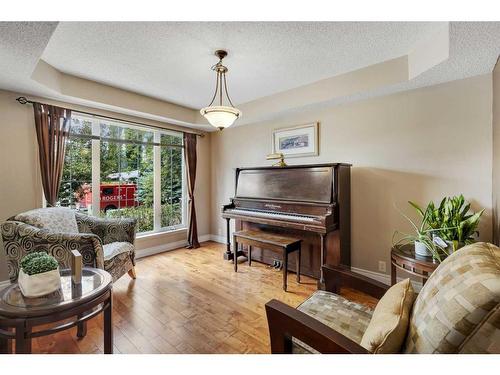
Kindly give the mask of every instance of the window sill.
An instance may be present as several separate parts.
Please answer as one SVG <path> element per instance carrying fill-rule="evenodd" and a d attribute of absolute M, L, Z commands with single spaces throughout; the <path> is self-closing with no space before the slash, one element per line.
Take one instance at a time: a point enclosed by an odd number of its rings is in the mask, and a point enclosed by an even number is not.
<path fill-rule="evenodd" d="M 187 232 L 187 227 L 182 227 L 180 228 L 173 229 L 171 230 L 167 230 L 149 233 L 140 234 L 136 235 L 136 239 L 142 239 L 153 238 L 163 236 L 167 236 L 171 234 L 181 233 L 183 232 Z"/>

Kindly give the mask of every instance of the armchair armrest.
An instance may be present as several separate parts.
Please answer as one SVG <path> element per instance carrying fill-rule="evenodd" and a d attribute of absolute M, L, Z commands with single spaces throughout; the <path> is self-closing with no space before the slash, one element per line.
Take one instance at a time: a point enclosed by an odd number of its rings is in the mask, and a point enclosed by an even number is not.
<path fill-rule="evenodd" d="M 362 275 L 353 272 L 348 268 L 344 266 L 340 266 L 324 265 L 323 270 L 325 281 L 325 289 L 330 292 L 340 294 L 340 288 L 346 286 L 358 290 L 378 299 L 382 298 L 382 297 L 389 288 L 389 286 L 385 284 Z"/>
<path fill-rule="evenodd" d="M 101 218 L 94 217 L 78 213 L 75 214 L 79 230 L 82 233 L 92 233 L 98 236 L 102 240 L 103 244 L 108 244 L 114 242 L 128 242 L 133 244 L 135 240 L 135 236 L 137 220 L 136 219 L 124 218 L 117 219 Z"/>
<path fill-rule="evenodd" d="M 369 353 L 365 348 L 336 331 L 310 316 L 277 300 L 273 299 L 265 305 L 270 334 L 271 346 L 271 352 L 274 354 L 281 354 L 292 353 L 292 336 L 322 353 L 342 353 L 365 354 Z"/>

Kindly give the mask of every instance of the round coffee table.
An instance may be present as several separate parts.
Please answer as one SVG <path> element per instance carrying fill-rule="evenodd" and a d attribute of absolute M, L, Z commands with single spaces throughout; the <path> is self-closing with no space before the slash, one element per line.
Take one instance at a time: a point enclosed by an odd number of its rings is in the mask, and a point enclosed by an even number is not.
<path fill-rule="evenodd" d="M 396 284 L 396 273 L 398 269 L 415 276 L 422 278 L 422 284 L 423 286 L 431 273 L 436 269 L 439 264 L 438 262 L 434 260 L 432 256 L 422 256 L 415 254 L 413 243 L 408 245 L 396 246 L 391 249 L 391 285 Z"/>
<path fill-rule="evenodd" d="M 55 292 L 45 296 L 36 298 L 27 298 L 23 296 L 17 283 L 12 284 L 0 292 L 0 353 L 10 352 L 10 340 L 15 339 L 15 352 L 22 354 L 31 353 L 31 342 L 33 338 L 47 335 L 78 326 L 78 336 L 83 337 L 85 333 L 85 322 L 103 312 L 104 316 L 104 354 L 111 354 L 113 346 L 112 341 L 112 276 L 104 270 L 92 268 L 82 268 L 82 284 L 73 284 L 70 270 L 61 270 L 61 288 Z M 49 325 L 49 328 L 44 327 L 36 331 L 38 325 Z"/>

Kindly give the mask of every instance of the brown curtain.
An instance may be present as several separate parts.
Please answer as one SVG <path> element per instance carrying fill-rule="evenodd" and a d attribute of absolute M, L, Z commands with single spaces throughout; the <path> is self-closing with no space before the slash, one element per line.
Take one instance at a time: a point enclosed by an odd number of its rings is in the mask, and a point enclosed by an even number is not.
<path fill-rule="evenodd" d="M 196 174 L 197 158 L 197 153 L 196 149 L 197 143 L 197 138 L 196 134 L 188 133 L 184 133 L 184 150 L 188 187 L 189 210 L 188 227 L 188 248 L 198 248 L 200 247 L 198 239 L 194 194 Z"/>
<path fill-rule="evenodd" d="M 44 193 L 48 206 L 55 206 L 57 200 L 61 179 L 65 153 L 66 143 L 69 133 L 71 114 L 70 110 L 54 106 L 38 103 L 33 103 L 34 109 L 35 126 L 36 130 L 39 153 L 41 176 Z"/>

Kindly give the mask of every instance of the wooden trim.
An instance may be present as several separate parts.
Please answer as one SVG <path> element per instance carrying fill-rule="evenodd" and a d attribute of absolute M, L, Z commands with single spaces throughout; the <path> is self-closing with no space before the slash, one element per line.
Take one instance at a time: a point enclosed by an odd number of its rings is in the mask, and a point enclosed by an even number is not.
<path fill-rule="evenodd" d="M 353 272 L 347 267 L 327 265 L 322 267 L 325 279 L 325 289 L 330 292 L 339 294 L 341 288 L 346 286 L 358 290 L 378 299 L 382 298 L 382 297 L 389 288 L 389 286 L 385 284 L 362 275 Z"/>
<path fill-rule="evenodd" d="M 273 299 L 265 305 L 270 334 L 271 346 L 271 352 L 274 354 L 288 354 L 292 353 L 292 337 L 297 339 L 310 346 L 321 353 L 332 354 L 332 353 L 353 354 L 368 354 L 369 352 L 357 343 L 308 315 L 277 300 Z"/>

